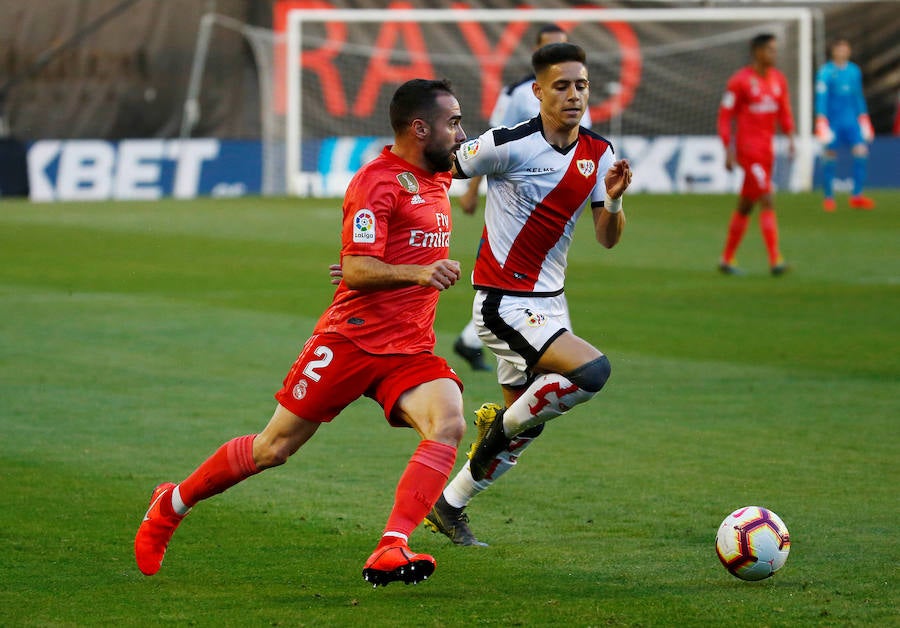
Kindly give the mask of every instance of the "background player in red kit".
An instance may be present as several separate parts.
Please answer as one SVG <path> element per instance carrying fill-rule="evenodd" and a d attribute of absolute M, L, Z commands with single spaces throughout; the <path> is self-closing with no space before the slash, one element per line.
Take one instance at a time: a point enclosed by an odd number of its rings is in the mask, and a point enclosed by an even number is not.
<path fill-rule="evenodd" d="M 726 149 L 726 168 L 731 172 L 736 161 L 745 173 L 737 208 L 732 216 L 719 268 L 725 274 L 736 274 L 740 272 L 735 263 L 735 254 L 746 230 L 750 214 L 758 201 L 761 207 L 759 220 L 763 238 L 767 248 L 770 270 L 773 275 L 782 275 L 788 268 L 779 251 L 777 222 L 773 206 L 771 177 L 774 160 L 773 141 L 777 121 L 783 132 L 788 136 L 790 157 L 794 154 L 793 132 L 794 128 L 787 83 L 783 74 L 774 67 L 777 51 L 775 35 L 761 33 L 751 40 L 752 63 L 734 74 L 729 81 L 719 109 L 718 122 L 719 135 Z M 732 120 L 736 120 L 736 132 L 732 138 Z"/>
<path fill-rule="evenodd" d="M 343 207 L 341 263 L 343 279 L 277 394 L 276 412 L 262 432 L 233 439 L 223 445 L 180 484 L 164 483 L 157 486 L 135 539 L 135 554 L 140 571 L 149 576 L 158 571 L 174 531 L 192 506 L 265 469 L 285 463 L 320 427 L 358 397 L 365 395 L 379 402 L 390 425 L 412 427 L 423 437 L 397 485 L 394 505 L 380 542 L 363 569 L 363 578 L 377 586 L 398 580 L 414 583 L 427 578 L 436 567 L 433 557 L 411 552 L 407 540 L 437 500 L 454 464 L 457 447 L 466 427 L 462 414 L 461 382 L 443 359 L 433 354 L 435 339 L 433 327 L 439 292 L 455 284 L 461 275 L 458 261 L 448 259 L 452 215 L 448 196 L 452 155 L 464 139 L 459 105 L 448 82 L 415 79 L 398 88 L 390 104 L 390 118 L 396 142 L 358 172 L 349 185 Z"/>

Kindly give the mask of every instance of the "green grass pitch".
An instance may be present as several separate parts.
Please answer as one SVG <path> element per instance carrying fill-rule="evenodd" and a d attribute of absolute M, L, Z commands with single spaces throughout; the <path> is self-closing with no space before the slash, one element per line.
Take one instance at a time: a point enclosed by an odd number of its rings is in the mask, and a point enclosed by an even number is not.
<path fill-rule="evenodd" d="M 65 204 L 0 203 L 0 625 L 543 626 L 881 626 L 898 624 L 898 492 L 900 477 L 900 192 L 875 192 L 877 211 L 822 213 L 818 194 L 777 196 L 783 249 L 794 270 L 780 279 L 769 276 L 755 216 L 738 256 L 746 276 L 725 278 L 714 270 L 734 201 L 733 196 L 631 196 L 624 203 L 629 225 L 619 246 L 608 252 L 593 242 L 588 218 L 583 220 L 571 252 L 567 291 L 576 331 L 610 355 L 614 375 L 601 395 L 551 424 L 514 471 L 469 506 L 473 527 L 490 548 L 459 548 L 420 527 L 411 547 L 435 555 L 439 568 L 427 583 L 371 589 L 359 575 L 387 517 L 396 481 L 418 440 L 412 430 L 389 429 L 372 401 L 360 399 L 288 462 L 198 506 L 176 533 L 161 572 L 150 579 L 139 574 L 132 556 L 133 537 L 154 484 L 180 480 L 226 439 L 260 430 L 274 410 L 273 394 L 331 296 L 327 266 L 338 259 L 340 200 L 253 199 Z M 783 517 L 792 535 L 792 552 L 782 572 L 760 584 L 737 581 L 720 566 L 714 552 L 715 529 L 730 511 L 744 505 L 764 505 Z M 466 383 L 466 412 L 500 396 L 492 374 L 473 373 L 451 353 L 451 344 L 469 315 L 472 293 L 466 280 L 440 298 L 437 350 L 454 364 Z M 481 220 L 456 213 L 451 254 L 470 271 Z"/>

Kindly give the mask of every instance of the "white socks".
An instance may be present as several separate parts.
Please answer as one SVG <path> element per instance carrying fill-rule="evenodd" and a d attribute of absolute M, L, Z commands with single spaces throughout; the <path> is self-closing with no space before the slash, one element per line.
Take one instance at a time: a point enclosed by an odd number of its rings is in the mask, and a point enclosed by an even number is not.
<path fill-rule="evenodd" d="M 525 449 L 533 442 L 534 438 L 524 437 L 518 437 L 511 442 L 509 447 L 496 457 L 497 465 L 490 474 L 476 483 L 472 477 L 468 460 L 465 465 L 445 488 L 443 492 L 443 496 L 449 505 L 458 508 L 465 507 L 474 496 L 490 487 L 500 477 L 517 464 L 517 459 Z"/>
<path fill-rule="evenodd" d="M 502 419 L 505 432 L 512 440 L 508 448 L 497 456 L 495 467 L 486 478 L 476 482 L 472 477 L 468 461 L 448 485 L 444 488 L 443 496 L 449 505 L 458 508 L 465 507 L 474 496 L 490 487 L 497 479 L 516 465 L 518 457 L 526 447 L 530 445 L 534 438 L 521 436 L 522 432 L 543 423 L 564 413 L 576 405 L 592 398 L 597 393 L 584 390 L 562 375 L 556 374 L 540 375 L 515 402 L 505 410 Z"/>
<path fill-rule="evenodd" d="M 177 486 L 172 490 L 171 497 L 171 504 L 176 514 L 183 516 L 187 514 L 191 509 L 183 503 L 180 493 L 179 486 Z"/>
<path fill-rule="evenodd" d="M 517 400 L 505 410 L 503 417 L 504 431 L 509 438 L 530 428 L 563 414 L 574 406 L 592 398 L 597 393 L 584 390 L 562 375 L 552 373 L 539 376 Z"/>

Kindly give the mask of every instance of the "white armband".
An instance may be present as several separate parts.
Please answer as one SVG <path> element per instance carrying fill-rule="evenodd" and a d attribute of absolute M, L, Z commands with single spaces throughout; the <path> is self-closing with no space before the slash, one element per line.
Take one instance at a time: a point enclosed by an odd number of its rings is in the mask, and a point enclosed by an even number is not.
<path fill-rule="evenodd" d="M 608 196 L 607 197 L 604 206 L 609 213 L 619 213 L 622 209 L 622 198 L 612 199 Z"/>

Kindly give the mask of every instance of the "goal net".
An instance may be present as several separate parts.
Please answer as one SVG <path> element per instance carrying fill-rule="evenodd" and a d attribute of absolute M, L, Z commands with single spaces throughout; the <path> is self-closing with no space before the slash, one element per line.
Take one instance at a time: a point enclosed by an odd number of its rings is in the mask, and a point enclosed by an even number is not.
<path fill-rule="evenodd" d="M 278 88 L 284 82 L 283 70 L 278 71 L 279 61 L 284 59 L 285 34 L 261 27 L 252 26 L 234 18 L 212 12 L 203 15 L 201 19 L 183 111 L 180 139 L 190 138 L 201 117 L 201 95 L 204 72 L 215 31 L 219 29 L 238 33 L 243 37 L 253 54 L 259 89 L 261 164 L 261 191 L 263 195 L 284 195 L 287 189 L 288 178 L 286 168 L 286 118 L 283 105 L 277 100 L 283 96 Z"/>
<path fill-rule="evenodd" d="M 570 41 L 586 49 L 591 83 L 590 112 L 594 130 L 612 140 L 618 155 L 630 158 L 635 170 L 634 188 L 639 191 L 734 191 L 739 177 L 724 172 L 724 151 L 715 134 L 718 108 L 728 77 L 749 61 L 749 39 L 761 32 L 774 33 L 779 41 L 778 67 L 787 75 L 798 133 L 797 157 L 788 160 L 783 140 L 776 143 L 775 185 L 780 189 L 807 190 L 812 182 L 812 21 L 807 9 L 770 7 L 762 8 L 642 9 L 499 9 L 385 10 L 289 9 L 284 22 L 287 49 L 275 53 L 276 80 L 272 116 L 281 107 L 286 118 L 286 172 L 288 192 L 299 195 L 341 195 L 354 172 L 389 142 L 388 104 L 395 87 L 409 78 L 450 78 L 463 109 L 463 126 L 470 137 L 487 130 L 491 110 L 504 85 L 530 75 L 530 58 L 539 27 L 551 22 L 567 30 Z"/>

